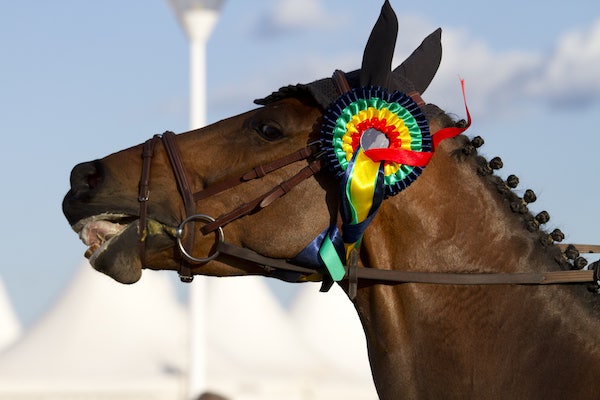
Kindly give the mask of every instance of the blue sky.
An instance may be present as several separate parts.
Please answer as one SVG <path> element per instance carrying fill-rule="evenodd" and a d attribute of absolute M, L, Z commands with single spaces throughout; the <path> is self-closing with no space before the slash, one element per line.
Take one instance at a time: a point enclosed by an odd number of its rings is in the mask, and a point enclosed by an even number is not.
<path fill-rule="evenodd" d="M 41 1 L 0 1 L 0 116 L 3 144 L 0 160 L 2 225 L 0 275 L 23 324 L 30 324 L 51 306 L 80 264 L 85 249 L 62 216 L 60 205 L 67 188 L 70 169 L 78 162 L 94 159 L 141 142 L 162 130 L 185 131 L 188 123 L 188 46 L 186 38 L 165 0 Z M 599 243 L 597 201 L 600 185 L 598 162 L 600 93 L 600 1 L 528 2 L 510 0 L 494 3 L 470 0 L 409 2 L 391 0 L 401 22 L 395 62 L 399 63 L 425 36 L 439 26 L 443 28 L 444 57 L 440 71 L 424 97 L 457 115 L 464 115 L 458 77 L 466 79 L 467 95 L 474 122 L 468 134 L 482 136 L 487 140 L 483 152 L 490 157 L 498 155 L 504 159 L 503 177 L 513 172 L 521 178 L 521 189 L 533 188 L 539 196 L 534 210 L 548 209 L 552 218 L 548 228 L 560 227 L 571 241 Z M 330 75 L 335 68 L 350 70 L 359 67 L 363 48 L 380 8 L 380 2 L 350 0 L 227 0 L 208 47 L 208 118 L 210 122 L 254 108 L 252 101 L 284 85 L 310 81 Z"/>

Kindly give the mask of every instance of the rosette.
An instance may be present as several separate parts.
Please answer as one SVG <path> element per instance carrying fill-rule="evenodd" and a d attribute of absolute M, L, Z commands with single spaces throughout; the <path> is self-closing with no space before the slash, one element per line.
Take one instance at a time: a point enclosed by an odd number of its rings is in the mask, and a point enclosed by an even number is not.
<path fill-rule="evenodd" d="M 417 104 L 408 96 L 398 91 L 389 92 L 382 88 L 364 87 L 351 90 L 340 97 L 326 111 L 321 131 L 321 139 L 325 153 L 325 159 L 330 169 L 339 177 L 343 176 L 354 158 L 361 152 L 375 163 L 382 163 L 385 197 L 392 196 L 407 188 L 421 173 L 432 155 L 433 145 L 427 121 Z"/>

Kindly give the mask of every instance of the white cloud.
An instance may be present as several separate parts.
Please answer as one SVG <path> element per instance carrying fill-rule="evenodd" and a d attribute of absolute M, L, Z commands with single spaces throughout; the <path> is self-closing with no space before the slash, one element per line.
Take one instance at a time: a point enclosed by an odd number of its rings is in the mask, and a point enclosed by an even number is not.
<path fill-rule="evenodd" d="M 446 29 L 443 35 L 443 59 L 438 74 L 432 83 L 431 90 L 427 92 L 427 98 L 445 108 L 455 112 L 462 112 L 462 98 L 460 94 L 459 78 L 465 79 L 469 104 L 472 110 L 481 116 L 486 114 L 495 113 L 500 109 L 510 107 L 511 103 L 522 96 L 522 88 L 530 78 L 532 72 L 540 67 L 542 59 L 541 55 L 518 50 L 496 52 L 484 41 L 470 37 L 467 33 L 461 30 Z"/>
<path fill-rule="evenodd" d="M 442 38 L 444 50 L 440 70 L 424 96 L 426 100 L 437 104 L 448 112 L 464 115 L 459 82 L 460 77 L 465 78 L 468 102 L 472 113 L 482 120 L 491 116 L 522 115 L 535 107 L 544 107 L 551 110 L 557 106 L 579 107 L 596 104 L 600 98 L 600 19 L 589 28 L 564 32 L 550 52 L 520 50 L 518 42 L 512 50 L 496 50 L 488 43 L 461 29 L 451 28 L 444 29 Z M 304 49 L 284 59 L 266 75 L 264 69 L 254 72 L 252 77 L 247 77 L 246 82 L 251 81 L 252 85 L 230 82 L 231 90 L 222 87 L 218 96 L 224 100 L 232 93 L 237 93 L 237 99 L 262 97 L 281 86 L 300 82 L 305 83 L 328 76 L 337 68 L 348 71 L 360 67 L 362 53 L 357 46 L 342 54 L 332 54 L 325 50 L 311 49 L 308 55 Z M 282 25 L 304 29 L 319 22 L 320 3 L 316 0 L 284 0 L 273 10 L 271 17 Z M 394 66 L 401 62 L 435 26 L 423 19 L 406 16 L 399 20 L 400 29 Z"/>
<path fill-rule="evenodd" d="M 542 50 L 534 52 L 519 50 L 517 42 L 514 50 L 496 51 L 487 43 L 459 29 L 445 29 L 443 35 L 444 56 L 438 73 L 426 95 L 426 99 L 435 103 L 452 112 L 462 113 L 462 100 L 459 89 L 459 76 L 465 78 L 470 108 L 480 117 L 525 111 L 521 111 L 532 105 L 553 109 L 558 106 L 571 108 L 591 106 L 600 100 L 600 18 L 591 28 L 568 31 L 558 38 L 552 51 L 545 54 Z"/>
<path fill-rule="evenodd" d="M 554 52 L 545 60 L 545 64 L 539 75 L 531 81 L 527 88 L 527 93 L 533 97 L 541 97 L 553 105 L 568 106 L 584 106 L 592 102 L 600 100 L 600 40 L 600 19 L 589 29 L 581 29 L 565 33 L 558 41 Z"/>
<path fill-rule="evenodd" d="M 285 0 L 278 3 L 273 9 L 272 18 L 277 21 L 282 25 L 301 28 L 310 27 L 322 22 L 324 13 L 321 5 L 318 0 Z"/>
<path fill-rule="evenodd" d="M 282 87 L 299 83 L 308 83 L 331 75 L 335 69 L 350 71 L 359 67 L 361 55 L 350 52 L 335 57 L 314 53 L 310 55 L 297 54 L 297 56 L 288 58 L 275 68 L 268 70 L 266 74 L 264 69 L 255 70 L 247 75 L 241 75 L 234 77 L 229 77 L 228 83 L 209 88 L 211 121 L 224 118 L 253 108 L 253 100 L 265 97 Z"/>
<path fill-rule="evenodd" d="M 280 0 L 261 20 L 259 26 L 259 33 L 268 36 L 293 31 L 307 31 L 313 29 L 330 29 L 341 24 L 341 19 L 331 18 L 325 10 L 320 0 Z"/>

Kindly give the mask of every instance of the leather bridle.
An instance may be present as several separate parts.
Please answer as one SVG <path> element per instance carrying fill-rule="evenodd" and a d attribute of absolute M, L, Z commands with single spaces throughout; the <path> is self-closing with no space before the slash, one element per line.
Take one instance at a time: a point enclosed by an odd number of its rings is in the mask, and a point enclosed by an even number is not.
<path fill-rule="evenodd" d="M 296 186 L 316 173 L 321 169 L 321 162 L 316 155 L 320 144 L 316 142 L 269 163 L 258 166 L 243 174 L 220 182 L 195 193 L 192 192 L 182 158 L 174 139 L 175 133 L 167 131 L 161 135 L 156 135 L 144 143 L 142 153 L 142 169 L 139 187 L 138 200 L 140 204 L 139 227 L 140 259 L 144 265 L 145 253 L 145 242 L 147 234 L 147 206 L 150 196 L 150 168 L 155 146 L 158 142 L 162 143 L 171 165 L 180 195 L 183 201 L 186 216 L 177 228 L 175 235 L 180 252 L 184 259 L 180 264 L 179 273 L 180 279 L 185 282 L 190 282 L 194 279 L 190 264 L 204 264 L 216 258 L 223 253 L 257 264 L 263 269 L 281 268 L 284 264 L 273 259 L 263 258 L 247 249 L 238 248 L 224 241 L 223 227 L 241 217 L 259 211 L 290 191 Z M 309 163 L 292 177 L 282 182 L 265 193 L 225 214 L 215 219 L 208 215 L 196 213 L 195 203 L 249 181 L 261 178 L 272 172 L 291 164 L 305 159 Z M 195 221 L 205 223 L 198 231 L 204 235 L 215 232 L 217 244 L 212 254 L 205 257 L 196 257 L 191 254 L 195 236 L 195 228 L 185 229 L 186 224 L 194 225 Z M 315 270 L 289 264 L 286 270 L 299 274 L 311 275 L 317 273 Z M 268 264 L 278 264 L 276 267 Z"/>
<path fill-rule="evenodd" d="M 254 168 L 243 174 L 210 186 L 198 192 L 192 192 L 181 155 L 174 140 L 175 135 L 172 131 L 160 135 L 156 135 L 144 143 L 142 153 L 142 167 L 138 199 L 140 204 L 139 229 L 140 256 L 143 266 L 145 255 L 145 245 L 147 234 L 147 206 L 150 196 L 150 169 L 155 147 L 158 142 L 162 143 L 170 162 L 179 191 L 183 201 L 186 216 L 176 230 L 176 239 L 183 259 L 180 263 L 179 274 L 182 281 L 191 282 L 193 278 L 191 264 L 204 264 L 224 254 L 258 267 L 268 275 L 275 275 L 285 280 L 298 281 L 302 277 L 322 275 L 322 271 L 298 265 L 288 260 L 266 257 L 251 250 L 228 243 L 224 240 L 223 226 L 241 217 L 260 210 L 287 193 L 300 183 L 317 173 L 321 167 L 318 151 L 318 143 L 314 143 L 269 163 Z M 541 285 L 568 283 L 600 283 L 599 269 L 596 265 L 589 270 L 507 273 L 454 273 L 420 272 L 396 270 L 382 270 L 358 266 L 358 258 L 355 253 L 349 260 L 345 279 L 348 283 L 350 297 L 355 297 L 358 279 L 362 279 L 377 283 L 391 284 L 398 283 L 423 283 L 457 285 L 496 285 L 500 284 Z M 308 164 L 295 175 L 254 199 L 216 218 L 203 214 L 196 214 L 195 203 L 199 201 L 254 179 L 260 179 L 271 172 L 304 159 Z M 191 254 L 195 236 L 195 228 L 185 229 L 186 224 L 204 223 L 198 231 L 204 235 L 216 233 L 216 244 L 212 253 L 205 257 L 196 257 Z M 587 252 L 598 252 L 600 246 L 584 245 Z"/>

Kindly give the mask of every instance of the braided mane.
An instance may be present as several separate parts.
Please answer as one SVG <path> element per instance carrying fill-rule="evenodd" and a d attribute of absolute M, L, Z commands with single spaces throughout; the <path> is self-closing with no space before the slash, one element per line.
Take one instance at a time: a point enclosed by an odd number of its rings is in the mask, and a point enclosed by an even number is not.
<path fill-rule="evenodd" d="M 543 225 L 549 221 L 550 217 L 546 210 L 534 215 L 529 211 L 528 204 L 535 202 L 537 197 L 531 189 L 526 189 L 521 197 L 514 191 L 520 180 L 514 175 L 509 175 L 506 180 L 493 173 L 503 167 L 503 163 L 500 157 L 493 157 L 490 161 L 479 154 L 477 149 L 483 145 L 484 141 L 480 136 L 476 136 L 471 139 L 463 134 L 454 139 L 461 142 L 461 149 L 454 152 L 454 156 L 461 162 L 472 160 L 478 174 L 492 186 L 502 198 L 507 207 L 521 219 L 523 228 L 532 233 L 538 232 L 538 242 L 549 252 L 560 267 L 565 270 L 582 269 L 587 265 L 587 260 L 579 255 L 579 251 L 574 246 L 570 245 L 563 251 L 555 244 L 564 240 L 564 235 L 559 229 L 555 229 L 550 233 L 543 229 Z M 427 104 L 423 111 L 430 122 L 434 119 L 439 124 L 444 127 L 452 126 L 463 127 L 468 123 L 464 120 L 454 121 L 451 117 L 443 112 L 436 105 Z"/>

